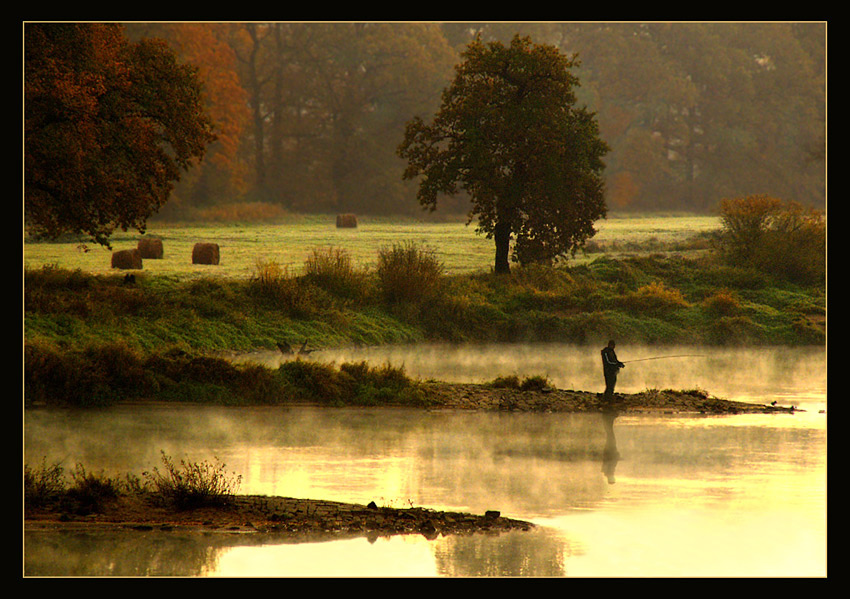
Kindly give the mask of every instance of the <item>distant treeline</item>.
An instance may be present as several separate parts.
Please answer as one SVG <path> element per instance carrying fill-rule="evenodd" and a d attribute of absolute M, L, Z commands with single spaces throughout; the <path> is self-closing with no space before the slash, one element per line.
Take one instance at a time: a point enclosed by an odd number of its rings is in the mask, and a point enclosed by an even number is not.
<path fill-rule="evenodd" d="M 172 218 L 223 204 L 258 202 L 295 212 L 344 212 L 378 214 L 419 213 L 414 184 L 402 182 L 403 161 L 395 154 L 407 122 L 415 116 L 429 117 L 438 106 L 441 92 L 451 80 L 462 49 L 473 39 L 509 41 L 514 34 L 529 35 L 535 43 L 556 45 L 564 54 L 578 53 L 579 101 L 597 113 L 603 139 L 613 148 L 606 160 L 607 201 L 612 208 L 708 211 L 722 199 L 761 193 L 823 209 L 825 198 L 825 23 L 290 23 L 127 23 L 128 38 L 165 38 L 183 61 L 198 65 L 218 138 L 201 164 L 186 174 L 162 212 Z M 442 212 L 465 212 L 465 199 L 461 196 L 441 205 Z"/>

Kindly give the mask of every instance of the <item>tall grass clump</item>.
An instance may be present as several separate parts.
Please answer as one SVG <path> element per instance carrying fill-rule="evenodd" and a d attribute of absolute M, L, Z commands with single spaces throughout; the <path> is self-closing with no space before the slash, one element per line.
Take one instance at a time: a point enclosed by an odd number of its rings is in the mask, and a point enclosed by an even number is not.
<path fill-rule="evenodd" d="M 254 270 L 248 284 L 251 294 L 256 298 L 264 302 L 272 304 L 286 314 L 295 317 L 302 318 L 314 316 L 322 304 L 314 286 L 289 273 L 288 269 L 279 265 L 276 261 L 259 258 L 255 262 Z"/>
<path fill-rule="evenodd" d="M 348 251 L 342 248 L 326 247 L 328 248 L 314 248 L 306 260 L 304 265 L 305 279 L 338 297 L 350 300 L 362 300 L 366 294 L 366 277 L 355 270 L 351 257 Z"/>
<path fill-rule="evenodd" d="M 206 461 L 196 462 L 181 460 L 179 466 L 167 455 L 162 451 L 163 472 L 155 467 L 149 472 L 144 473 L 156 502 L 181 510 L 203 507 L 226 505 L 241 485 L 241 476 L 225 472 L 225 465 L 217 459 L 212 463 Z"/>
<path fill-rule="evenodd" d="M 425 301 L 439 292 L 445 270 L 444 264 L 438 259 L 433 249 L 411 242 L 404 242 L 381 248 L 378 253 L 377 276 L 384 299 L 390 304 L 419 303 Z"/>
<path fill-rule="evenodd" d="M 24 478 L 24 489 L 25 509 L 29 510 L 47 507 L 53 507 L 65 512 L 81 515 L 85 515 L 102 511 L 107 503 L 117 499 L 122 492 L 129 488 L 121 480 L 99 473 L 88 472 L 80 463 L 71 471 L 71 484 L 69 485 L 64 475 L 64 470 L 59 463 L 47 464 L 46 459 L 42 459 L 40 467 L 25 465 Z"/>
<path fill-rule="evenodd" d="M 47 464 L 45 457 L 40 467 L 32 467 L 25 463 L 24 478 L 24 498 L 26 507 L 40 507 L 57 501 L 65 491 L 66 485 L 64 478 L 64 470 L 60 464 Z"/>

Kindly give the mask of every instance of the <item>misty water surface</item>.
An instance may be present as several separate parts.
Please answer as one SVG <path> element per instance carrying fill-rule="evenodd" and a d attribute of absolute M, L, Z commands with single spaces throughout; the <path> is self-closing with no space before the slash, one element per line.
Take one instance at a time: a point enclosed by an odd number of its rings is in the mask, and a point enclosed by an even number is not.
<path fill-rule="evenodd" d="M 359 538 L 327 542 L 283 542 L 251 535 L 185 535 L 153 531 L 149 534 L 26 533 L 25 568 L 30 575 L 349 576 L 822 576 L 826 569 L 826 414 L 817 409 L 790 415 L 748 415 L 716 417 L 621 415 L 606 424 L 600 414 L 514 414 L 397 409 L 239 408 L 186 406 L 118 406 L 101 410 L 29 410 L 26 415 L 26 459 L 60 461 L 69 468 L 79 461 L 91 469 L 139 473 L 158 464 L 161 450 L 178 459 L 219 459 L 243 477 L 239 492 L 457 510 L 481 513 L 490 509 L 539 524 L 535 531 L 495 536 Z M 764 349 L 715 353 L 685 360 L 694 370 L 680 369 L 676 379 L 657 361 L 648 361 L 644 378 L 665 377 L 658 387 L 680 387 L 691 378 L 711 392 L 766 403 L 777 397 L 800 405 L 826 406 L 824 352 Z M 553 367 L 545 373 L 567 388 L 597 384 L 597 351 L 549 347 L 452 348 L 432 346 L 417 354 L 411 347 L 351 352 L 353 359 L 401 360 L 414 376 L 487 380 L 498 370 L 567 365 L 558 375 Z M 640 357 L 635 348 L 619 348 L 622 360 Z M 748 382 L 740 372 L 744 364 L 758 377 Z M 704 376 L 700 364 L 712 364 L 713 378 Z M 451 373 L 436 366 L 446 360 L 455 364 Z M 622 387 L 647 385 L 625 379 Z M 324 359 L 349 359 L 340 352 Z"/>
<path fill-rule="evenodd" d="M 627 364 L 618 377 L 617 390 L 628 394 L 649 389 L 701 389 L 717 397 L 745 401 L 762 402 L 764 398 L 787 405 L 805 403 L 813 409 L 820 409 L 826 394 L 826 350 L 822 347 L 785 348 L 779 347 L 719 348 L 713 347 L 675 346 L 663 347 L 619 344 L 616 349 L 619 359 Z M 310 359 L 339 364 L 364 360 L 377 365 L 388 363 L 403 367 L 410 376 L 424 380 L 433 379 L 454 382 L 488 382 L 499 376 L 513 375 L 522 376 L 544 375 L 558 388 L 600 392 L 604 390 L 600 353 L 602 347 L 554 343 L 536 344 L 474 344 L 468 345 L 424 344 L 324 350 L 310 354 Z M 287 358 L 276 350 L 250 353 L 236 357 L 236 361 L 254 361 L 275 367 Z"/>

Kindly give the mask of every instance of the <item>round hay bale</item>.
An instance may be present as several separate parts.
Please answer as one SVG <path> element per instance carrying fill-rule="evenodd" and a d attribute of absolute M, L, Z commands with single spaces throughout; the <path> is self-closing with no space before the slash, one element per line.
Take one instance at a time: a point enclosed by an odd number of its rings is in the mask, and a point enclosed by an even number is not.
<path fill-rule="evenodd" d="M 196 243 L 193 248 L 192 257 L 192 263 L 197 264 L 218 265 L 220 258 L 219 245 L 214 243 Z"/>
<path fill-rule="evenodd" d="M 112 268 L 125 269 L 142 269 L 142 257 L 138 249 L 127 249 L 113 252 L 111 263 Z"/>
<path fill-rule="evenodd" d="M 336 228 L 357 228 L 357 218 L 355 214 L 341 214 L 336 216 Z"/>
<path fill-rule="evenodd" d="M 149 238 L 144 238 L 139 240 L 137 248 L 139 251 L 143 259 L 163 259 L 163 244 L 161 239 Z"/>

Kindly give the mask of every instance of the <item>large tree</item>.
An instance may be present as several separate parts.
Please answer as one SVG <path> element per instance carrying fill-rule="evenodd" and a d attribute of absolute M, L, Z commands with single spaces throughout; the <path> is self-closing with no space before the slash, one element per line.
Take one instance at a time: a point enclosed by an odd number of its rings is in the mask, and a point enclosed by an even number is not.
<path fill-rule="evenodd" d="M 578 62 L 576 56 L 566 57 L 553 46 L 535 44 L 527 37 L 515 36 L 507 47 L 500 42 L 484 43 L 477 39 L 466 47 L 452 83 L 443 93 L 441 106 L 430 125 L 417 116 L 409 122 L 398 153 L 409 162 L 403 178 L 419 178 L 418 198 L 423 207 L 435 209 L 439 195 L 466 192 L 471 200 L 470 221 L 477 216 L 479 231 L 494 239 L 496 248 L 495 272 L 509 273 L 510 244 L 515 235 L 513 259 L 521 263 L 546 261 L 575 252 L 595 233 L 594 222 L 606 214 L 602 174 L 607 145 L 600 139 L 595 115 L 577 104 L 574 89 L 580 83 L 571 70 Z"/>
<path fill-rule="evenodd" d="M 51 239 L 67 233 L 87 236 L 106 247 L 115 228 L 145 230 L 147 219 L 167 201 L 170 191 L 184 169 L 203 156 L 207 145 L 215 139 L 202 99 L 201 86 L 195 66 L 179 64 L 164 42 L 149 40 L 129 44 L 120 25 L 73 23 L 32 23 L 25 27 L 25 225 L 32 235 Z"/>

